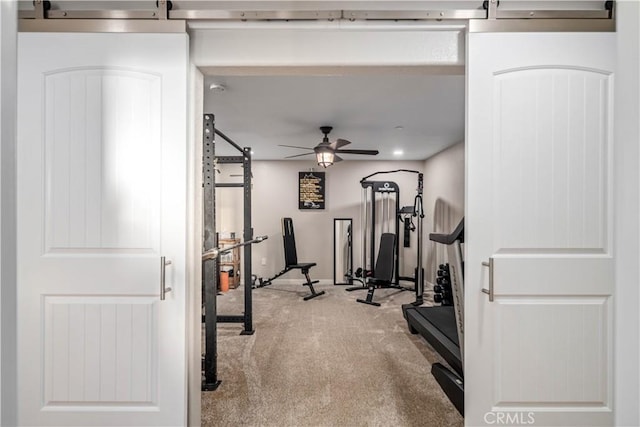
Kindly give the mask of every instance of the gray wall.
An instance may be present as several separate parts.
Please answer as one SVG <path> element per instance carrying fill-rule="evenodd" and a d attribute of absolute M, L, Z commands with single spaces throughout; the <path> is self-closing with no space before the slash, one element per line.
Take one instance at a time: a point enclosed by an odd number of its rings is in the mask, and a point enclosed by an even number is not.
<path fill-rule="evenodd" d="M 253 271 L 260 277 L 269 277 L 283 268 L 284 260 L 281 233 L 281 217 L 292 217 L 294 224 L 299 262 L 314 262 L 318 264 L 312 271 L 312 278 L 333 281 L 333 218 L 354 218 L 354 267 L 360 267 L 362 263 L 360 225 L 361 187 L 359 183 L 360 179 L 374 172 L 401 169 L 422 170 L 424 161 L 346 161 L 326 169 L 326 208 L 321 211 L 298 211 L 298 172 L 309 171 L 312 166 L 316 172 L 323 169 L 309 161 L 256 161 L 253 165 L 253 219 L 254 235 L 268 235 L 270 239 L 253 247 Z M 235 231 L 237 236 L 241 236 L 242 225 L 240 189 L 219 190 L 216 202 L 218 210 L 219 231 Z M 399 184 L 401 206 L 413 204 L 417 186 L 417 175 L 408 173 L 393 173 L 372 178 L 372 180 L 390 180 Z M 415 243 L 416 236 L 413 232 L 411 248 L 401 250 L 401 275 L 412 276 L 416 261 Z M 230 173 L 237 174 L 237 170 L 222 169 L 219 180 L 227 180 Z M 300 281 L 295 272 L 282 278 Z"/>
<path fill-rule="evenodd" d="M 464 216 L 465 183 L 465 150 L 464 143 L 459 143 L 446 149 L 426 160 L 424 165 L 425 175 L 425 192 L 424 199 L 426 219 L 425 224 L 426 233 L 425 240 L 426 262 L 424 263 L 426 280 L 434 281 L 437 265 L 446 262 L 446 247 L 428 241 L 429 232 L 450 233 Z"/>
<path fill-rule="evenodd" d="M 269 277 L 282 269 L 284 265 L 281 231 L 281 217 L 293 217 L 299 262 L 315 262 L 319 265 L 312 270 L 312 278 L 329 281 L 333 279 L 333 218 L 353 218 L 354 228 L 354 268 L 362 267 L 361 242 L 361 205 L 362 195 L 360 179 L 374 172 L 401 169 L 417 170 L 424 172 L 424 252 L 423 261 L 427 281 L 433 281 L 436 265 L 445 261 L 445 249 L 428 241 L 429 231 L 450 232 L 462 217 L 464 210 L 464 143 L 459 143 L 439 153 L 425 161 L 354 161 L 341 163 L 326 169 L 326 208 L 321 211 L 302 211 L 298 209 L 298 172 L 321 169 L 309 161 L 254 161 L 253 166 L 253 219 L 254 235 L 269 235 L 269 240 L 253 246 L 253 273 L 260 277 Z M 218 230 L 222 232 L 235 232 L 237 237 L 242 236 L 242 195 L 240 189 L 218 189 L 217 196 Z M 400 206 L 413 205 L 417 186 L 417 175 L 408 173 L 395 173 L 376 176 L 372 180 L 392 180 L 400 186 Z M 416 233 L 411 233 L 411 248 L 401 248 L 401 276 L 413 276 L 416 263 Z M 220 165 L 219 182 L 239 182 L 242 178 L 229 176 L 242 173 L 239 167 Z M 283 276 L 284 280 L 300 280 L 296 273 Z"/>

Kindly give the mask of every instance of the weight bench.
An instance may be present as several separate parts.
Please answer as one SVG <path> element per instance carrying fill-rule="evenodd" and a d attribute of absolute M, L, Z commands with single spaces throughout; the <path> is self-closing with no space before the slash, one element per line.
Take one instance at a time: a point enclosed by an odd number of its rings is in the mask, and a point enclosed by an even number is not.
<path fill-rule="evenodd" d="M 381 304 L 373 301 L 375 289 L 380 288 L 395 288 L 405 290 L 407 288 L 399 287 L 392 283 L 394 268 L 394 252 L 396 240 L 396 235 L 392 233 L 383 233 L 380 238 L 380 243 L 374 271 L 374 275 L 367 280 L 367 287 L 368 291 L 366 299 L 357 299 L 358 302 L 375 306 L 379 306 Z"/>
<path fill-rule="evenodd" d="M 284 269 L 272 277 L 265 280 L 259 278 L 259 284 L 255 287 L 265 287 L 271 285 L 272 281 L 292 270 L 299 269 L 306 279 L 306 282 L 302 283 L 303 286 L 308 286 L 311 293 L 302 298 L 306 301 L 326 293 L 324 291 L 316 292 L 313 285 L 319 282 L 318 280 L 312 281 L 309 274 L 310 269 L 318 264 L 314 263 L 298 263 L 293 223 L 291 218 L 282 218 L 282 230 L 284 247 L 285 263 Z"/>

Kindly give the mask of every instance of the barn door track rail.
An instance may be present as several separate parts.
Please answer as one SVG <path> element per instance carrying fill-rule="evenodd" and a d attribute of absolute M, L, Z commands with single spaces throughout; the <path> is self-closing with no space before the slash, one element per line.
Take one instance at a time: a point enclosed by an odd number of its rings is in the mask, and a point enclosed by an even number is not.
<path fill-rule="evenodd" d="M 417 2 L 426 8 L 394 9 L 393 2 L 381 2 L 380 10 L 323 10 L 319 2 L 310 2 L 298 10 L 285 10 L 274 6 L 261 10 L 243 10 L 243 1 L 237 2 L 239 8 L 232 10 L 216 8 L 216 2 L 208 2 L 199 8 L 192 8 L 193 2 L 164 0 L 148 1 L 149 7 L 144 9 L 107 9 L 93 10 L 63 9 L 60 2 L 45 0 L 33 0 L 33 9 L 27 8 L 19 11 L 20 31 L 55 31 L 64 29 L 68 31 L 86 31 L 92 28 L 96 31 L 141 32 L 158 30 L 169 31 L 186 31 L 186 23 L 197 21 L 220 22 L 239 22 L 260 21 L 264 22 L 317 21 L 339 22 L 376 21 L 405 23 L 409 22 L 450 23 L 468 22 L 469 30 L 473 32 L 492 31 L 615 31 L 615 2 L 611 0 L 589 3 L 589 8 L 565 10 L 553 8 L 553 2 L 542 2 L 550 7 L 544 10 L 526 8 L 527 4 L 519 2 L 517 8 L 509 5 L 517 2 L 491 0 L 479 1 L 474 9 L 456 9 L 453 0 L 451 9 L 428 9 L 426 2 Z M 117 6 L 123 3 L 114 2 Z"/>

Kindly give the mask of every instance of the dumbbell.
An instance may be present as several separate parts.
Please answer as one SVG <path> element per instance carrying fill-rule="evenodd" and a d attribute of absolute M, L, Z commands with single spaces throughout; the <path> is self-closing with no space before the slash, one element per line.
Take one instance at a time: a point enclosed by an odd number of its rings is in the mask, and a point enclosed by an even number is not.
<path fill-rule="evenodd" d="M 439 285 L 445 286 L 450 285 L 450 282 L 448 277 L 439 277 L 436 279 L 436 283 Z"/>
<path fill-rule="evenodd" d="M 450 274 L 449 269 L 449 265 L 447 264 L 440 264 L 437 272 L 437 276 L 447 276 Z"/>

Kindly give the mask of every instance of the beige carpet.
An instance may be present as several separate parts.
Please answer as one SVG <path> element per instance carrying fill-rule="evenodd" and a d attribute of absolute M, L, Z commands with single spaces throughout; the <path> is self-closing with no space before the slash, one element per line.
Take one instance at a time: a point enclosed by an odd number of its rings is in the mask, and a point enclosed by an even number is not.
<path fill-rule="evenodd" d="M 216 392 L 202 392 L 202 426 L 462 426 L 463 420 L 430 374 L 430 364 L 440 360 L 421 337 L 409 334 L 401 310 L 401 304 L 413 301 L 413 294 L 390 289 L 376 291 L 379 308 L 357 303 L 354 299 L 366 296 L 366 291 L 345 292 L 343 286 L 318 285 L 317 290 L 325 290 L 327 294 L 308 301 L 301 300 L 307 288 L 299 285 L 274 284 L 269 287 L 253 290 L 255 335 L 240 336 L 241 325 L 219 324 L 218 374 L 222 384 Z M 218 297 L 219 314 L 241 314 L 243 292 L 241 287 Z"/>

